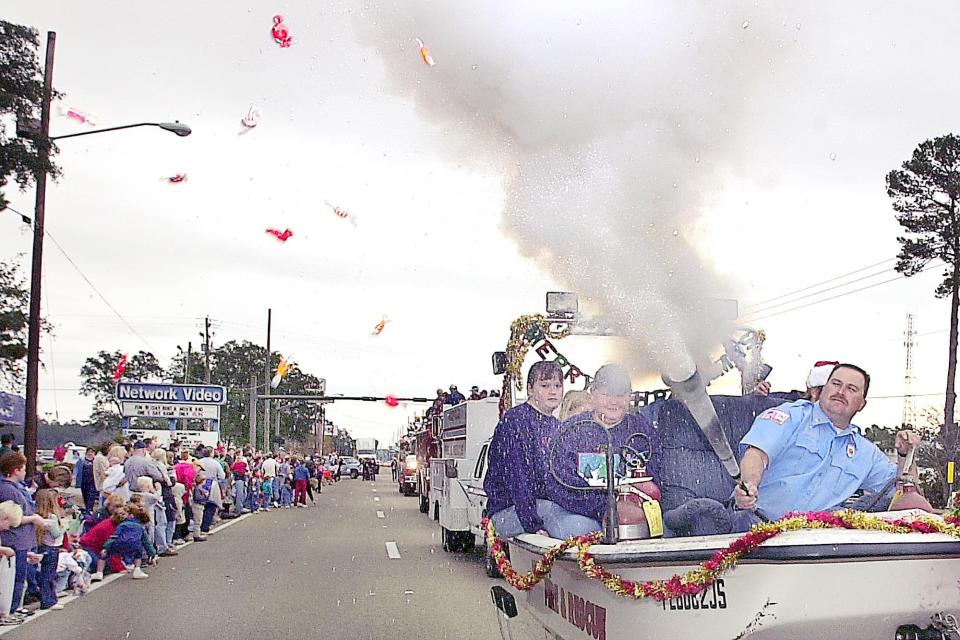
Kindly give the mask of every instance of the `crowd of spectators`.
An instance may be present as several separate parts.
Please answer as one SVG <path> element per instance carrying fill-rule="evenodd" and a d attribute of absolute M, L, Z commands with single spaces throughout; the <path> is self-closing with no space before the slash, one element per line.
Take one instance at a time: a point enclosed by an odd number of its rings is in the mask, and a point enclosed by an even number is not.
<path fill-rule="evenodd" d="M 464 396 L 458 389 L 457 384 L 450 384 L 448 392 L 438 387 L 433 404 L 426 412 L 428 417 L 433 414 L 442 412 L 444 405 L 456 405 L 469 400 L 471 401 L 480 400 L 490 397 L 500 397 L 500 391 L 495 389 L 490 391 L 482 390 L 476 385 L 471 387 L 469 396 Z"/>
<path fill-rule="evenodd" d="M 10 448 L 0 454 L 0 594 L 0 625 L 18 625 L 38 609 L 63 609 L 57 599 L 71 593 L 79 596 L 110 573 L 127 574 L 133 579 L 148 579 L 144 566 L 155 566 L 164 558 L 178 555 L 177 548 L 189 542 L 206 542 L 218 521 L 273 508 L 305 508 L 317 504 L 316 497 L 323 485 L 339 480 L 340 464 L 338 458 L 267 453 L 251 450 L 201 447 L 185 450 L 175 442 L 165 449 L 149 438 L 132 442 L 108 442 L 97 448 L 90 447 L 75 465 L 55 462 L 31 478 L 26 478 L 26 458 Z M 12 582 L 12 589 L 1 588 Z"/>

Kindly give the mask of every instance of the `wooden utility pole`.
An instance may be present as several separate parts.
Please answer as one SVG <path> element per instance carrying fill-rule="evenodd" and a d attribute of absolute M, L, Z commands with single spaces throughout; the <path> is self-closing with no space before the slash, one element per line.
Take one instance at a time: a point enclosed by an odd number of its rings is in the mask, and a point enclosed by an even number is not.
<path fill-rule="evenodd" d="M 210 319 L 208 315 L 205 319 L 204 342 L 205 369 L 204 372 L 205 383 L 209 385 L 211 381 L 210 358 Z"/>
<path fill-rule="evenodd" d="M 268 309 L 267 326 L 266 352 L 265 365 L 265 396 L 270 394 L 272 356 L 271 347 L 271 333 L 272 309 Z M 271 400 L 266 400 L 264 412 L 264 451 L 270 451 L 270 418 Z"/>
<path fill-rule="evenodd" d="M 51 142 L 49 136 L 56 32 L 48 31 L 47 38 L 43 92 L 41 99 L 40 131 L 34 140 L 38 153 L 39 168 L 36 175 L 36 194 L 33 230 L 34 231 L 29 304 L 24 432 L 24 452 L 26 456 L 26 475 L 31 478 L 35 473 L 38 444 L 38 383 L 39 369 L 41 290 L 46 186 Z"/>
<path fill-rule="evenodd" d="M 257 431 L 256 427 L 257 421 L 257 387 L 258 383 L 256 374 L 251 374 L 250 383 L 250 393 L 248 415 L 248 443 L 256 450 L 256 441 Z"/>

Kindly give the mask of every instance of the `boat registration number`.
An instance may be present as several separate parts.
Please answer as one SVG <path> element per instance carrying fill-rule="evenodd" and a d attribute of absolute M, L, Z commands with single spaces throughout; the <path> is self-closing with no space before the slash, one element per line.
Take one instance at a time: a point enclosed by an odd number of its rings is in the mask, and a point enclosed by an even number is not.
<path fill-rule="evenodd" d="M 664 611 L 681 611 L 723 609 L 727 609 L 727 598 L 723 579 L 717 579 L 711 587 L 698 594 L 686 595 L 663 601 L 662 603 Z"/>

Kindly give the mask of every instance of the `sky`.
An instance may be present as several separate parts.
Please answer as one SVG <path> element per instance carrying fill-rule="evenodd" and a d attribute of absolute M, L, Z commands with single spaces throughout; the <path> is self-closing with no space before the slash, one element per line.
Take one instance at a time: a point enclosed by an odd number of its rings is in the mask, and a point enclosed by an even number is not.
<path fill-rule="evenodd" d="M 503 2 L 170 2 L 163 4 L 6 0 L 3 19 L 57 33 L 55 86 L 67 95 L 53 111 L 52 136 L 86 130 L 58 110 L 73 108 L 94 115 L 99 126 L 179 120 L 194 130 L 186 139 L 149 127 L 61 141 L 58 159 L 64 177 L 48 186 L 46 229 L 122 319 L 118 318 L 49 239 L 45 248 L 43 310 L 56 329 L 43 343 L 40 414 L 63 420 L 88 416 L 92 400 L 78 394 L 80 365 L 97 350 L 152 351 L 165 363 L 190 339 L 196 350 L 205 315 L 213 319 L 214 341 L 266 339 L 266 309 L 273 309 L 273 347 L 328 382 L 328 394 L 430 396 L 438 386 L 499 388 L 489 355 L 505 346 L 514 317 L 543 311 L 546 290 L 577 290 L 589 307 L 626 325 L 626 339 L 568 337 L 559 349 L 586 372 L 617 358 L 633 372 L 636 388 L 659 388 L 658 372 L 718 356 L 721 337 L 733 329 L 703 311 L 710 297 L 738 299 L 744 324 L 765 330 L 764 357 L 775 389 L 799 388 L 815 360 L 855 361 L 871 372 L 874 383 L 859 423 L 898 424 L 903 407 L 905 314 L 915 313 L 914 386 L 918 406 L 942 405 L 950 305 L 933 297 L 940 270 L 890 282 L 899 232 L 883 181 L 924 140 L 957 130 L 959 87 L 952 81 L 960 17 L 952 3 L 853 2 L 796 7 L 786 2 L 669 3 Z M 327 415 L 354 435 L 391 439 L 417 408 L 335 402 Z M 0 212 L 0 259 L 29 263 L 31 232 L 10 212 Z M 291 31 L 293 46 L 279 48 L 269 31 L 278 13 Z M 12 207 L 32 216 L 34 190 L 7 192 Z M 711 393 L 736 392 L 738 381 L 729 375 L 710 386 Z M 252 106 L 260 112 L 257 127 L 245 131 L 239 122 Z M 294 236 L 281 244 L 265 228 L 290 229 Z M 423 63 L 417 37 L 429 47 L 436 66 Z M 383 316 L 390 320 L 379 337 L 370 332 Z M 349 212 L 341 220 L 327 203 Z M 179 185 L 165 178 L 186 173 Z"/>

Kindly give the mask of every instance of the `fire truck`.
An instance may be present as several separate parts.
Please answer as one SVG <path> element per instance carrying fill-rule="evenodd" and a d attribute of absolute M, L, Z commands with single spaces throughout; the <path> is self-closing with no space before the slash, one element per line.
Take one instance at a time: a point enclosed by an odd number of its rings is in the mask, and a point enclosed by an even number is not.
<path fill-rule="evenodd" d="M 442 419 L 441 415 L 424 417 L 417 422 L 413 431 L 407 435 L 406 447 L 401 453 L 401 463 L 405 463 L 407 454 L 415 455 L 416 459 L 414 495 L 418 495 L 420 512 L 425 514 L 429 512 L 429 506 L 430 478 L 429 471 L 431 459 L 438 454 L 439 442 L 433 435 L 439 431 L 439 425 Z"/>
<path fill-rule="evenodd" d="M 441 456 L 432 458 L 429 469 L 430 477 L 429 503 L 433 517 L 440 524 L 444 549 L 452 552 L 472 549 L 477 537 L 477 529 L 471 522 L 478 522 L 483 508 L 482 476 L 484 470 L 486 447 L 499 420 L 499 398 L 489 398 L 481 400 L 467 401 L 443 411 L 441 429 L 438 434 L 441 444 Z"/>

